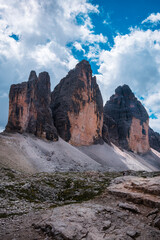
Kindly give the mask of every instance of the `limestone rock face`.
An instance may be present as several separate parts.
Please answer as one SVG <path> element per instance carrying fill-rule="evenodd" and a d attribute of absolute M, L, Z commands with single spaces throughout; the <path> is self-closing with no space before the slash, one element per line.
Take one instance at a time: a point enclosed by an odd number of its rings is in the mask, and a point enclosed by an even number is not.
<path fill-rule="evenodd" d="M 154 130 L 150 128 L 149 129 L 149 139 L 150 147 L 154 149 L 159 152 L 160 152 L 160 134 L 156 132 L 154 132 Z"/>
<path fill-rule="evenodd" d="M 104 122 L 108 127 L 109 134 L 112 142 L 117 141 L 120 146 L 125 149 L 130 150 L 136 153 L 146 153 L 150 149 L 149 142 L 148 132 L 149 124 L 149 118 L 147 113 L 145 109 L 140 102 L 136 98 L 131 90 L 128 85 L 119 86 L 115 91 L 115 94 L 111 96 L 110 100 L 106 104 L 104 108 Z"/>
<path fill-rule="evenodd" d="M 104 112 L 104 116 L 103 129 L 102 133 L 103 137 L 103 139 L 106 143 L 110 144 L 112 142 L 117 145 L 118 145 L 118 136 L 117 123 L 109 116 Z"/>
<path fill-rule="evenodd" d="M 92 71 L 89 62 L 84 60 L 76 65 L 75 69 L 71 70 L 66 77 L 61 80 L 52 93 L 51 107 L 53 115 L 54 123 L 57 129 L 60 136 L 66 141 L 74 145 L 80 146 L 81 145 L 88 145 L 102 141 L 101 136 L 102 138 L 103 114 L 103 102 L 101 94 L 97 83 L 96 82 L 96 77 L 92 77 Z"/>
<path fill-rule="evenodd" d="M 39 137 L 46 138 L 50 140 L 57 140 L 58 136 L 55 128 L 53 124 L 52 113 L 50 107 L 51 98 L 50 83 L 50 78 L 47 72 L 43 72 L 39 74 L 39 77 L 37 77 L 35 71 L 31 71 L 28 82 L 24 82 L 20 84 L 12 85 L 10 89 L 9 98 L 9 114 L 8 123 L 6 127 L 6 131 L 13 131 L 22 133 L 27 132 L 32 133 Z"/>

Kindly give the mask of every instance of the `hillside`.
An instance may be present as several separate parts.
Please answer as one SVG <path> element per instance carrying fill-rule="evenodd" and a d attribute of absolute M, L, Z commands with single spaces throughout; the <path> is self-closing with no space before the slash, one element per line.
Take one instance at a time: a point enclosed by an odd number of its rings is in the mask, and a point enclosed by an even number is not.
<path fill-rule="evenodd" d="M 17 134 L 5 133 L 0 135 L 0 166 L 12 168 L 20 171 L 29 173 L 44 172 L 53 172 L 58 171 L 62 172 L 73 171 L 87 171 L 91 170 L 98 171 L 123 171 L 128 170 L 143 171 L 156 171 L 160 170 L 160 153 L 152 149 L 144 155 L 139 155 L 126 150 L 122 150 L 114 145 L 111 146 L 105 143 L 103 145 L 97 144 L 97 145 L 77 147 L 71 145 L 60 138 L 57 142 L 51 142 L 38 138 L 33 135 L 29 134 Z"/>

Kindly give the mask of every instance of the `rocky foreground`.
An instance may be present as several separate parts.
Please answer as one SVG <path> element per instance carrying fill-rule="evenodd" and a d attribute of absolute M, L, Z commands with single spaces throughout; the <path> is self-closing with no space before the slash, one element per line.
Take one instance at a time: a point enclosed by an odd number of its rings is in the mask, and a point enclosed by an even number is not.
<path fill-rule="evenodd" d="M 0 239 L 11 240 L 11 239 L 18 240 L 22 239 L 35 240 L 49 239 L 60 240 L 66 239 L 71 240 L 99 240 L 106 239 L 110 240 L 114 239 L 118 240 L 122 239 L 124 240 L 135 239 L 156 240 L 160 239 L 160 172 L 133 172 L 129 171 L 117 173 L 113 172 L 100 173 L 96 172 L 76 173 L 39 173 L 30 175 L 4 168 L 0 170 L 1 184 L 0 192 L 1 194 L 0 231 Z"/>

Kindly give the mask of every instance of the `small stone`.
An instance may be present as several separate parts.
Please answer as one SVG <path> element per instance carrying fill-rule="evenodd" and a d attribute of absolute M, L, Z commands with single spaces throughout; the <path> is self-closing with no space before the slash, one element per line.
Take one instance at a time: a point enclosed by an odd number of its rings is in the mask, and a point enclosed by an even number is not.
<path fill-rule="evenodd" d="M 148 213 L 147 216 L 148 218 L 150 215 L 157 214 L 159 212 L 158 208 L 157 208 L 153 210 Z"/>
<path fill-rule="evenodd" d="M 103 222 L 104 227 L 103 228 L 104 232 L 105 231 L 111 227 L 111 221 L 108 220 L 108 221 Z"/>
<path fill-rule="evenodd" d="M 124 208 L 122 209 L 128 210 L 135 213 L 140 213 L 140 211 L 135 205 L 126 203 L 120 203 L 117 205 L 121 208 Z"/>
<path fill-rule="evenodd" d="M 136 238 L 136 237 L 140 236 L 140 233 L 136 231 L 132 230 L 131 231 L 127 231 L 126 234 L 132 238 Z"/>
<path fill-rule="evenodd" d="M 128 213 L 126 212 L 117 212 L 116 215 L 117 213 L 117 217 L 122 219 L 126 217 L 128 217 Z"/>
<path fill-rule="evenodd" d="M 154 215 L 151 215 L 147 218 L 150 220 L 150 224 L 151 226 L 153 222 L 157 216 L 157 214 L 152 214 Z"/>
<path fill-rule="evenodd" d="M 160 217 L 159 217 L 155 219 L 154 223 L 154 227 L 158 227 L 156 228 L 160 229 Z"/>

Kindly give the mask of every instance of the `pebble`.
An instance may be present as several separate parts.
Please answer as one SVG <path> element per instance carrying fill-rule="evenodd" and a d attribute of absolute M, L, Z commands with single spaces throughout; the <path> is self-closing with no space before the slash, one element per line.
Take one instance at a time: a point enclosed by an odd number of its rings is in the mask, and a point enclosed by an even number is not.
<path fill-rule="evenodd" d="M 139 235 L 140 237 L 140 233 L 136 231 L 132 230 L 131 231 L 127 231 L 126 234 L 131 237 L 134 238 L 138 237 Z"/>
<path fill-rule="evenodd" d="M 103 229 L 104 231 L 110 228 L 111 226 L 111 221 L 107 220 L 109 221 L 104 221 L 103 224 L 104 225 Z"/>

